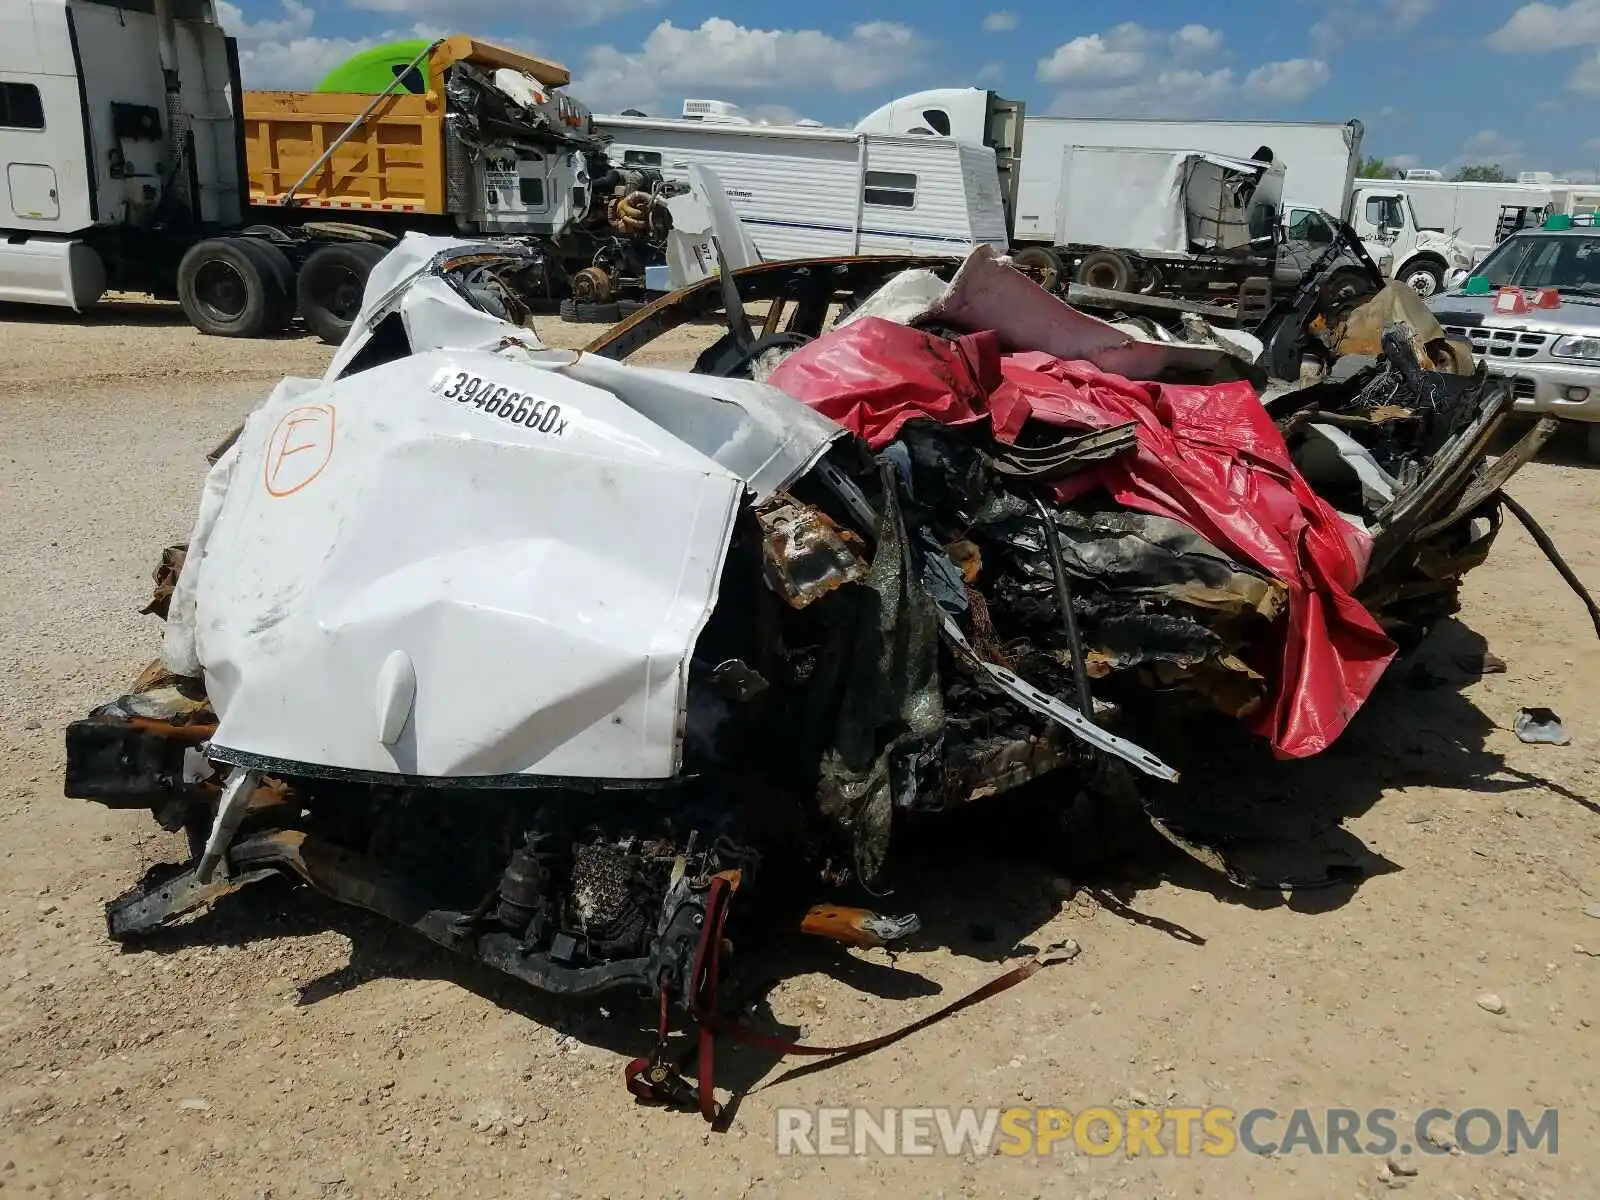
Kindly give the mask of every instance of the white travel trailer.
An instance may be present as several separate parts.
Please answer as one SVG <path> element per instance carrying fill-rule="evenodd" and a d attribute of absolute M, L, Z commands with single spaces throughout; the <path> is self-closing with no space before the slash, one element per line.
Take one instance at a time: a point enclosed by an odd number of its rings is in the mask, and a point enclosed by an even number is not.
<path fill-rule="evenodd" d="M 668 180 L 685 182 L 694 163 L 710 168 L 721 181 L 735 211 L 764 258 L 774 260 L 841 255 L 899 254 L 962 255 L 981 242 L 1004 250 L 1009 244 L 1006 204 L 994 151 L 980 144 L 907 135 L 873 134 L 810 125 L 779 126 L 750 124 L 731 104 L 689 99 L 681 119 L 597 114 L 595 130 L 611 138 L 610 158 L 623 167 L 658 169 Z"/>

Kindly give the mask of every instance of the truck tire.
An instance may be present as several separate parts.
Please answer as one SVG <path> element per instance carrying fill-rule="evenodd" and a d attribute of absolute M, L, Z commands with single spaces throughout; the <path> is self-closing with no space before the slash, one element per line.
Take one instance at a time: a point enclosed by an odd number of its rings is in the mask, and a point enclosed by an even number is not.
<path fill-rule="evenodd" d="M 1127 292 L 1132 289 L 1136 275 L 1133 265 L 1125 255 L 1113 250 L 1095 250 L 1086 254 L 1080 259 L 1075 272 L 1075 281 L 1081 285 L 1110 291 Z"/>
<path fill-rule="evenodd" d="M 562 301 L 559 308 L 559 314 L 562 320 L 577 323 L 594 323 L 613 324 L 622 317 L 618 302 L 580 302 L 569 298 Z"/>
<path fill-rule="evenodd" d="M 1039 273 L 1036 281 L 1047 291 L 1054 291 L 1064 278 L 1065 272 L 1061 261 L 1053 251 L 1045 247 L 1031 246 L 1021 250 L 1012 256 L 1012 264 L 1022 271 Z"/>
<path fill-rule="evenodd" d="M 178 267 L 176 288 L 180 305 L 192 325 L 203 333 L 215 336 L 238 337 L 258 337 L 271 330 L 281 302 L 274 302 L 274 295 L 279 289 L 278 280 L 241 239 L 225 238 L 201 241 L 186 251 Z"/>
<path fill-rule="evenodd" d="M 360 310 L 366 283 L 372 269 L 385 255 L 385 248 L 362 242 L 335 242 L 320 247 L 307 258 L 301 268 L 296 291 L 299 313 L 309 329 L 326 343 L 338 344 L 344 340 Z"/>
<path fill-rule="evenodd" d="M 280 332 L 288 327 L 294 315 L 295 305 L 295 272 L 286 254 L 273 242 L 253 237 L 242 236 L 236 240 L 244 250 L 254 258 L 268 284 L 268 294 L 273 313 L 269 327 L 269 332 Z"/>
<path fill-rule="evenodd" d="M 1446 267 L 1441 263 L 1426 259 L 1420 259 L 1407 264 L 1398 276 L 1424 299 L 1430 298 L 1442 290 Z"/>

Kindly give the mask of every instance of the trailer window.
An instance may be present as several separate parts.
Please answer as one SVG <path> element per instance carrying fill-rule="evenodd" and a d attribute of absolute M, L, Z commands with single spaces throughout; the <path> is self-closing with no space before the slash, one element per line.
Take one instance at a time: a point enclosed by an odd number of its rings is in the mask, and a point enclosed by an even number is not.
<path fill-rule="evenodd" d="M 42 130 L 45 126 L 41 96 L 38 88 L 32 84 L 0 83 L 0 126 L 19 129 Z"/>
<path fill-rule="evenodd" d="M 663 161 L 662 154 L 657 152 L 633 150 L 624 151 L 623 160 L 624 166 L 647 167 L 660 167 Z"/>
<path fill-rule="evenodd" d="M 878 171 L 866 171 L 863 198 L 866 204 L 888 207 L 905 208 L 914 208 L 917 176 L 911 173 Z"/>

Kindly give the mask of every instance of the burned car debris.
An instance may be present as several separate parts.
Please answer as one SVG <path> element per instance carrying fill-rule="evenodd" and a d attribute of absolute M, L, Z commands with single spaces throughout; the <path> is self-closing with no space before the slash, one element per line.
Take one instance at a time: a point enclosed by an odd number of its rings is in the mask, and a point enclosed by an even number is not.
<path fill-rule="evenodd" d="M 164 829 L 188 832 L 191 861 L 158 868 L 106 908 L 111 936 L 130 939 L 256 880 L 284 875 L 552 993 L 580 997 L 630 987 L 660 998 L 661 1039 L 628 1073 L 635 1095 L 712 1111 L 709 1037 L 739 1029 L 716 1004 L 725 948 L 785 927 L 855 946 L 889 946 L 917 931 L 918 919 L 827 902 L 891 881 L 897 828 L 1033 784 L 1062 809 L 1175 781 L 1180 767 L 1144 746 L 1143 732 L 1198 708 L 1240 719 L 1284 756 L 1315 755 L 1339 736 L 1398 650 L 1457 607 L 1461 575 L 1484 560 L 1501 523 L 1504 483 L 1550 434 L 1538 425 L 1491 466 L 1485 455 L 1509 416 L 1509 392 L 1480 368 L 1444 372 L 1403 321 L 1388 324 L 1372 362 L 1304 386 L 1268 388 L 1261 341 L 1176 313 L 1093 316 L 1048 294 L 982 247 L 965 260 L 846 259 L 766 265 L 725 273 L 646 307 L 581 352 L 547 350 L 521 321 L 516 249 L 410 236 L 374 271 L 363 312 L 321 381 L 285 379 L 214 458 L 190 541 L 162 555 L 151 610 L 167 622 L 162 657 L 127 692 L 67 729 L 66 795 L 151 811 Z M 729 330 L 690 373 L 619 362 L 668 327 L 722 311 Z M 701 1028 L 702 1076 L 691 1085 L 665 1053 L 669 1008 Z M 1028 976 L 1037 958 L 981 992 Z"/>

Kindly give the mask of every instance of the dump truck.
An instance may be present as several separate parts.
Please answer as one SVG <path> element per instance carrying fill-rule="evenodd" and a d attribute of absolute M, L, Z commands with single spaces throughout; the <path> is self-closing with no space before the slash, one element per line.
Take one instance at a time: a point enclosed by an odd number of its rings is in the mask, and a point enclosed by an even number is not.
<path fill-rule="evenodd" d="M 403 232 L 527 238 L 540 254 L 544 295 L 600 302 L 663 258 L 660 244 L 668 222 L 659 174 L 612 170 L 585 107 L 558 88 L 569 80 L 565 67 L 462 35 L 418 43 L 391 87 L 375 95 L 242 91 L 236 45 L 220 26 L 212 0 L 16 0 L 0 8 L 0 161 L 7 189 L 0 213 L 0 300 L 84 309 L 112 289 L 177 299 L 191 323 L 207 334 L 257 337 L 285 327 L 297 312 L 324 340 L 341 341 L 358 308 L 368 272 Z"/>
<path fill-rule="evenodd" d="M 278 222 L 321 223 L 331 213 L 366 230 L 538 238 L 546 245 L 544 293 L 594 307 L 627 287 L 642 288 L 644 267 L 664 262 L 661 242 L 671 222 L 662 200 L 671 192 L 659 171 L 612 168 L 588 108 L 560 89 L 571 80 L 565 66 L 461 35 L 437 41 L 402 42 L 374 48 L 336 69 L 316 91 L 247 91 L 242 99 L 250 204 L 276 213 Z M 324 311 L 349 286 L 348 274 L 331 269 L 302 276 L 302 310 Z M 341 308 L 341 337 L 350 317 Z M 371 93 L 365 89 L 386 78 L 388 83 Z"/>

